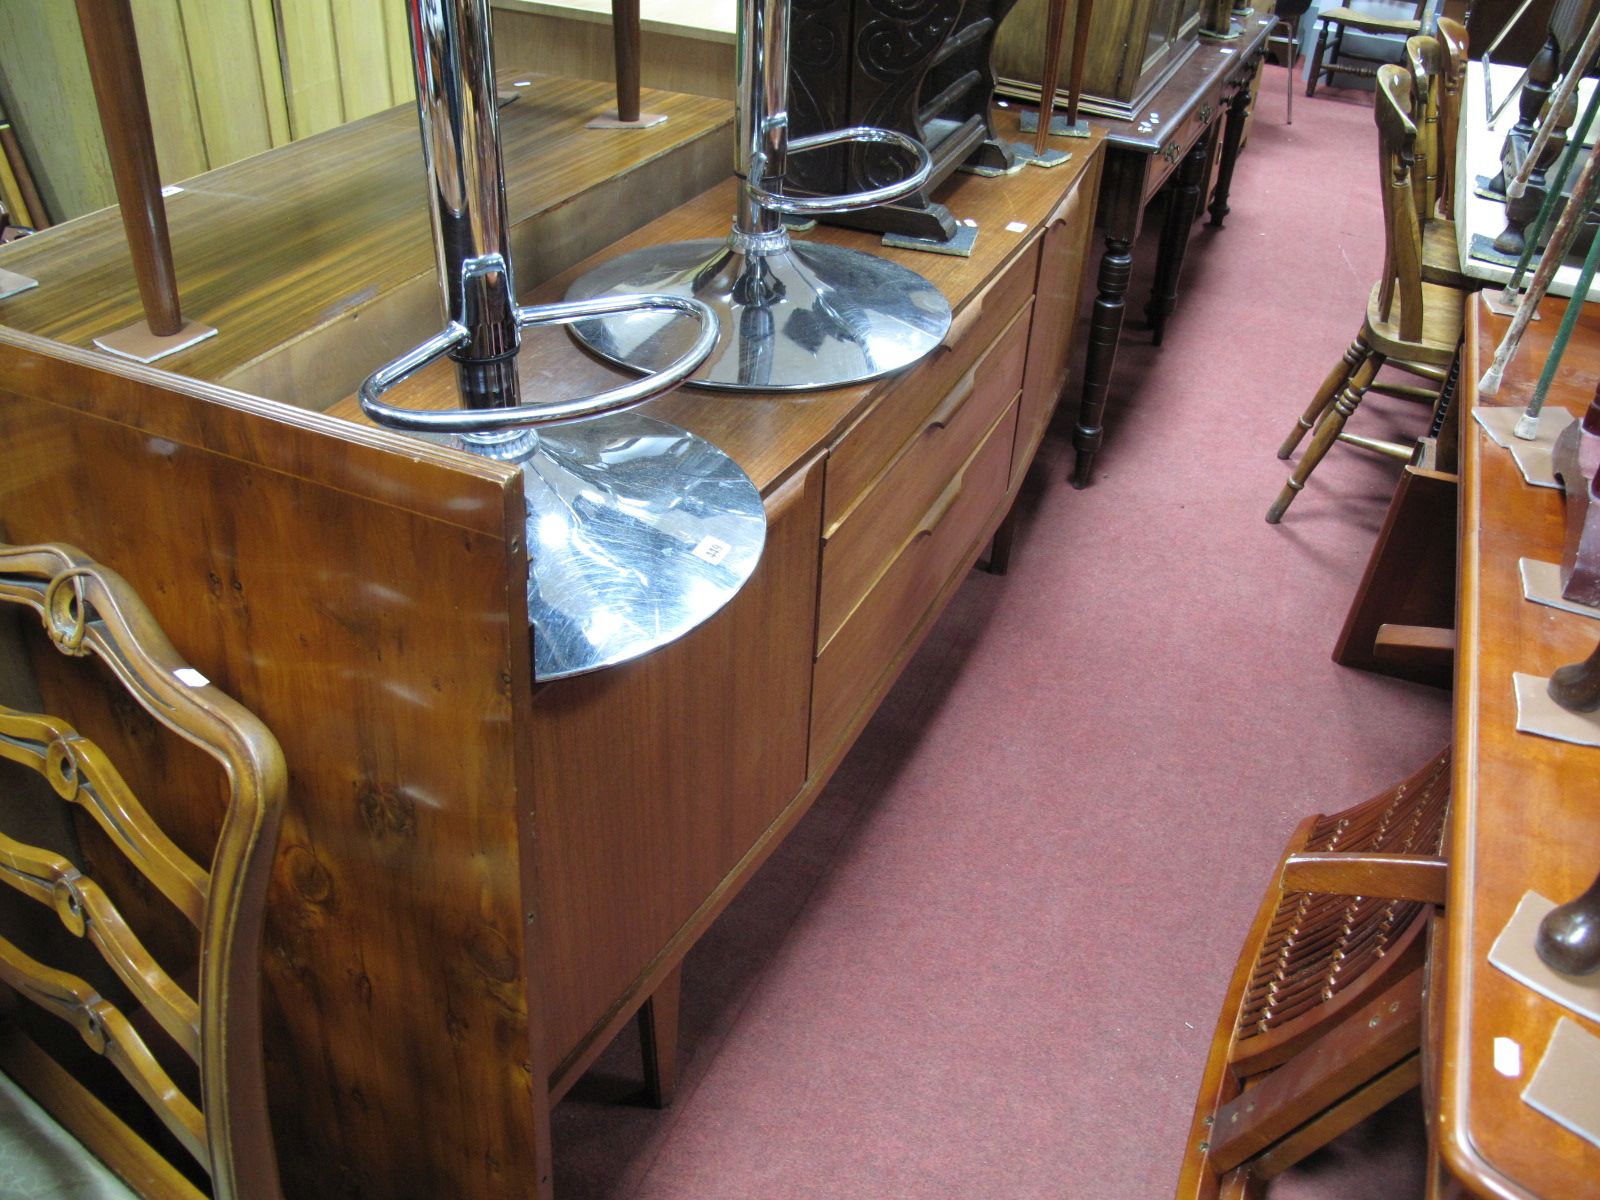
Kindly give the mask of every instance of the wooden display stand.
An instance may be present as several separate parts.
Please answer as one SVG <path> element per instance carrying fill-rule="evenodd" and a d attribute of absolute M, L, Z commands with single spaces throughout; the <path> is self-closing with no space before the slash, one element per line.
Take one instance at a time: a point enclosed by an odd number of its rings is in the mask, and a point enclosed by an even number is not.
<path fill-rule="evenodd" d="M 686 951 L 804 814 L 1009 511 L 1064 385 L 1101 164 L 1100 137 L 1077 143 L 1071 165 L 997 180 L 959 176 L 947 197 L 992 228 L 969 259 L 895 253 L 942 288 L 956 314 L 944 347 L 899 378 L 804 396 L 675 393 L 644 410 L 712 439 L 741 465 L 764 494 L 770 529 L 762 567 L 729 607 L 689 636 L 634 664 L 534 687 L 526 592 L 529 554 L 519 470 L 365 424 L 347 394 L 360 374 L 420 333 L 396 294 L 435 290 L 412 112 L 400 111 L 241 164 L 176 198 L 173 244 L 197 318 L 237 309 L 236 336 L 184 359 L 188 377 L 108 358 L 83 347 L 137 306 L 113 220 L 93 216 L 0 252 L 0 265 L 25 255 L 42 287 L 0 303 L 0 533 L 6 541 L 71 540 L 125 574 L 193 665 L 261 716 L 285 748 L 290 796 L 267 914 L 265 1051 L 285 1195 L 487 1198 L 550 1195 L 549 1111 L 624 1024 L 645 1010 L 656 1092 L 670 1094 L 678 967 Z M 609 85 L 538 83 L 502 114 L 513 201 L 539 256 L 556 252 L 569 211 L 614 219 L 669 191 L 698 150 L 688 114 L 701 112 L 708 137 L 727 112 L 657 93 L 644 103 L 674 119 L 626 138 L 574 132 L 613 101 Z M 522 378 L 556 395 L 619 377 L 549 330 L 526 339 Z M 96 733 L 164 785 L 145 788 L 203 843 L 208 792 L 191 789 L 191 763 L 157 762 L 113 725 Z M 725 232 L 732 185 L 722 183 L 603 252 Z M 397 404 L 456 403 L 448 363 L 397 388 Z M 74 717 L 76 698 L 41 657 L 33 664 L 50 709 Z M 359 167 L 342 202 L 329 199 L 325 157 Z M 868 248 L 875 238 L 827 228 L 815 238 Z M 530 298 L 560 297 L 558 278 Z"/>
<path fill-rule="evenodd" d="M 1135 120 L 1151 111 L 1153 98 L 1194 53 L 1199 43 L 1201 24 L 1200 0 L 1096 0 L 1090 21 L 1089 54 L 1084 74 L 1082 108 L 1089 113 L 1118 120 Z M 1048 0 L 1020 0 L 1010 20 L 1002 27 L 995 44 L 994 69 L 1002 92 L 1032 103 L 1038 103 L 1045 51 Z M 1176 113 L 1158 110 L 1156 116 L 1171 123 Z M 1064 95 L 1068 82 L 1064 69 L 1058 82 Z"/>

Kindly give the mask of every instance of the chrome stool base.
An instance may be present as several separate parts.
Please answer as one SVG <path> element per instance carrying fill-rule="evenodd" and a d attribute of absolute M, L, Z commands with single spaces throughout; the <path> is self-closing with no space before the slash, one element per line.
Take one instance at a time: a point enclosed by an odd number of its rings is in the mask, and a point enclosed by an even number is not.
<path fill-rule="evenodd" d="M 676 426 L 629 411 L 540 428 L 537 449 L 521 464 L 527 501 L 528 607 L 533 630 L 535 679 L 543 681 L 565 678 L 640 657 L 688 633 L 731 600 L 759 564 L 767 531 L 762 497 L 742 469 L 713 444 Z"/>
<path fill-rule="evenodd" d="M 935 286 L 918 274 L 878 256 L 828 244 L 789 242 L 779 249 L 743 253 L 730 241 L 707 240 L 641 248 L 604 264 L 577 281 L 567 295 L 570 300 L 643 293 L 686 296 L 705 302 L 717 316 L 722 335 L 715 349 L 686 385 L 718 389 L 794 391 L 830 388 L 866 381 L 903 369 L 930 353 L 946 334 L 952 317 L 948 303 Z M 687 344 L 684 324 L 648 312 L 580 321 L 571 326 L 574 336 L 600 356 L 634 369 L 652 371 L 682 355 Z"/>

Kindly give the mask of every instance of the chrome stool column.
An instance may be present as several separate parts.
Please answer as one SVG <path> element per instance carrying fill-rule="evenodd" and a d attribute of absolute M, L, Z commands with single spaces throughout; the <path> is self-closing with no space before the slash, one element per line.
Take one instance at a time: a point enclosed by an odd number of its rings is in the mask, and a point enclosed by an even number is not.
<path fill-rule="evenodd" d="M 515 305 L 487 0 L 408 0 L 420 118 L 447 326 L 442 331 L 368 377 L 359 390 L 362 411 L 381 424 L 438 438 L 472 452 L 521 465 L 527 502 L 528 594 L 537 679 L 561 678 L 636 658 L 683 635 L 720 609 L 743 585 L 759 561 L 767 528 L 761 497 L 744 472 L 714 445 L 673 425 L 621 410 L 668 391 L 706 360 L 717 342 L 716 317 L 704 303 L 683 296 L 647 295 L 528 307 Z M 657 373 L 588 397 L 523 404 L 516 362 L 523 328 L 647 310 L 677 327 L 682 314 L 695 317 L 699 329 Z M 456 363 L 463 409 L 439 411 L 394 407 L 381 399 L 388 390 L 447 354 Z"/>
<path fill-rule="evenodd" d="M 662 292 L 703 301 L 718 314 L 722 341 L 690 385 L 744 390 L 777 391 L 828 388 L 875 378 L 907 367 L 935 349 L 947 331 L 951 314 L 945 298 L 923 276 L 876 256 L 831 245 L 791 241 L 782 218 L 868 207 L 907 195 L 925 183 L 933 167 L 927 150 L 912 137 L 875 127 L 853 127 L 789 141 L 788 133 L 788 0 L 742 0 L 739 17 L 735 173 L 740 182 L 738 206 L 730 237 L 647 247 L 614 259 L 579 279 L 568 292 L 568 300 Z M 907 178 L 863 192 L 833 197 L 790 197 L 781 191 L 787 155 L 849 141 L 894 145 L 915 158 L 918 166 Z M 576 322 L 572 332 L 600 356 L 639 370 L 659 370 L 683 351 L 684 335 L 659 314 L 637 314 Z"/>

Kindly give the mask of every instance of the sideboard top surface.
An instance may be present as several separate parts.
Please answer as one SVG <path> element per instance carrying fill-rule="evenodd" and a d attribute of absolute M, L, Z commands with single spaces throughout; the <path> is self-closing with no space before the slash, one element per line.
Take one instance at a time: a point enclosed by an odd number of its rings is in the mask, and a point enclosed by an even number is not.
<path fill-rule="evenodd" d="M 348 321 L 400 289 L 434 280 L 436 271 L 415 107 L 409 103 L 183 182 L 166 200 L 180 300 L 185 316 L 217 328 L 220 334 L 159 364 L 165 372 L 221 383 L 254 361 L 342 320 Z M 501 84 L 520 98 L 499 110 L 512 228 L 562 208 L 674 151 L 732 128 L 728 101 L 647 91 L 646 106 L 670 119 L 654 129 L 622 133 L 586 129 L 587 120 L 615 107 L 614 89 L 608 84 L 503 70 Z M 120 216 L 113 206 L 0 248 L 0 267 L 37 279 L 41 285 L 0 301 L 0 325 L 74 346 L 90 348 L 95 338 L 143 319 Z"/>
<path fill-rule="evenodd" d="M 802 235 L 803 239 L 857 248 L 883 257 L 928 277 L 952 304 L 957 332 L 986 286 L 1045 223 L 1078 179 L 1094 165 L 1101 151 L 1104 133 L 1096 128 L 1089 139 L 1057 140 L 1073 157 L 1055 169 L 1028 168 L 1007 177 L 956 174 L 936 196 L 960 220 L 975 220 L 980 231 L 971 257 L 883 247 L 877 234 L 823 225 Z M 894 389 L 902 375 L 826 391 L 791 393 L 708 392 L 684 387 L 640 410 L 708 438 L 738 462 L 764 494 L 769 494 L 819 450 L 833 445 L 869 407 Z M 602 262 L 642 246 L 694 239 L 718 239 L 727 235 L 736 195 L 731 178 L 534 290 L 523 302 L 543 302 L 561 298 L 572 280 Z M 582 351 L 561 331 L 531 331 L 518 362 L 526 395 L 577 396 L 632 377 Z M 388 401 L 406 407 L 447 409 L 458 405 L 454 367 L 441 361 L 391 392 Z M 1001 140 L 1021 140 L 1016 110 L 997 110 L 996 127 Z M 366 423 L 353 396 L 331 405 L 329 414 Z"/>

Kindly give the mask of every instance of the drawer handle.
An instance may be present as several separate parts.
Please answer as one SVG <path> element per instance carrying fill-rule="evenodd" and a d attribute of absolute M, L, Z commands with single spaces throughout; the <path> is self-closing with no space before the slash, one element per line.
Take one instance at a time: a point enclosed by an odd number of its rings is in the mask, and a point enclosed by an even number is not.
<path fill-rule="evenodd" d="M 924 429 L 924 433 L 945 429 L 950 421 L 975 389 L 977 370 L 989 356 L 985 355 L 969 369 L 933 414 Z"/>
<path fill-rule="evenodd" d="M 1172 164 L 1176 164 L 1179 157 L 1178 142 L 1174 139 L 1161 148 L 1161 157 Z"/>
<path fill-rule="evenodd" d="M 1065 223 L 1075 212 L 1079 204 L 1080 196 L 1079 190 L 1074 189 L 1050 215 L 1046 222 L 1046 227 L 1052 229 Z"/>
<path fill-rule="evenodd" d="M 986 285 L 982 292 L 972 299 L 953 320 L 942 342 L 943 348 L 950 349 L 957 345 L 977 324 L 981 319 L 984 308 L 991 294 L 1007 276 L 1001 275 Z"/>
<path fill-rule="evenodd" d="M 959 497 L 963 487 L 966 470 L 964 466 L 940 494 L 919 525 L 915 537 L 919 538 L 931 535 L 947 515 Z"/>
<path fill-rule="evenodd" d="M 1199 113 L 1199 118 L 1202 125 L 1209 123 L 1215 111 L 1210 103 L 1208 102 L 1201 105 Z"/>
<path fill-rule="evenodd" d="M 947 350 L 952 349 L 962 341 L 981 320 L 984 302 L 987 298 L 989 289 L 985 291 L 971 301 L 952 322 L 942 342 L 942 347 Z"/>

